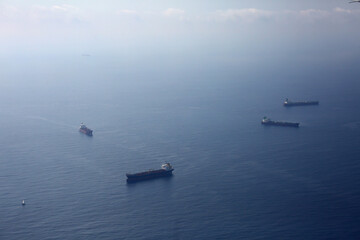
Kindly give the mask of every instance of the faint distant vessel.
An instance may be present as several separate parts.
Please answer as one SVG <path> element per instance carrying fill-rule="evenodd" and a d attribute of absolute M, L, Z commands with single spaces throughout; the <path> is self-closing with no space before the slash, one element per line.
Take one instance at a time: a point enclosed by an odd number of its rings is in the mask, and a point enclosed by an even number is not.
<path fill-rule="evenodd" d="M 129 182 L 133 182 L 137 181 L 146 180 L 154 178 L 171 176 L 174 169 L 170 164 L 171 163 L 164 163 L 166 164 L 162 164 L 161 169 L 155 170 L 150 170 L 142 172 L 132 174 L 128 173 L 126 174 L 128 183 Z"/>
<path fill-rule="evenodd" d="M 85 124 L 81 123 L 79 130 L 81 132 L 89 136 L 93 136 L 92 132 L 94 131 L 90 129 L 85 126 Z"/>
<path fill-rule="evenodd" d="M 25 200 L 22 200 L 22 204 L 24 207 L 25 204 Z"/>
<path fill-rule="evenodd" d="M 319 105 L 319 101 L 300 101 L 294 102 L 290 101 L 287 97 L 284 103 L 284 106 L 288 107 L 295 106 L 299 106 L 314 105 Z"/>
<path fill-rule="evenodd" d="M 284 122 L 273 121 L 270 119 L 266 117 L 264 117 L 261 123 L 264 125 L 272 125 L 277 126 L 294 127 L 299 127 L 299 125 L 300 123 Z"/>

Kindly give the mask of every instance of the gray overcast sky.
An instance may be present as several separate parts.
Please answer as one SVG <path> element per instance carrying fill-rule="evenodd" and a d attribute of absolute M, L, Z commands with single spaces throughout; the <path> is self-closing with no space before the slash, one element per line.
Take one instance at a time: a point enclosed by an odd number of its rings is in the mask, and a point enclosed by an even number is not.
<path fill-rule="evenodd" d="M 2 0 L 1 3 L 7 5 L 25 6 L 40 5 L 46 6 L 66 4 L 88 9 L 93 9 L 114 10 L 114 8 L 131 8 L 139 10 L 140 9 L 161 9 L 170 7 L 183 8 L 189 11 L 200 12 L 231 8 L 257 8 L 271 10 L 296 10 L 312 8 L 327 9 L 327 10 L 338 7 L 348 7 L 348 0 L 304 0 L 300 1 L 290 0 L 260 0 L 256 1 L 250 0 L 226 0 L 222 1 L 216 0 L 198 0 L 194 1 L 182 0 L 173 1 L 169 0 L 150 0 L 144 1 L 114 0 L 104 0 L 100 1 L 92 0 L 78 0 L 74 1 L 68 0 L 39 0 L 35 1 L 29 0 Z"/>

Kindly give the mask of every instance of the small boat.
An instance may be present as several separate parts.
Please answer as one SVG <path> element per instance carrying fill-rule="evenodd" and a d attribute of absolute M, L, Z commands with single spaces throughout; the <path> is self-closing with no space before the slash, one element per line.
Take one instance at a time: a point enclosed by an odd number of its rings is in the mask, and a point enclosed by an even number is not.
<path fill-rule="evenodd" d="M 89 129 L 91 128 L 85 127 L 87 126 L 83 123 L 81 123 L 79 130 L 80 132 L 85 134 L 89 136 L 93 136 L 93 130 Z"/>
<path fill-rule="evenodd" d="M 22 200 L 22 204 L 24 207 L 25 204 L 25 200 Z"/>

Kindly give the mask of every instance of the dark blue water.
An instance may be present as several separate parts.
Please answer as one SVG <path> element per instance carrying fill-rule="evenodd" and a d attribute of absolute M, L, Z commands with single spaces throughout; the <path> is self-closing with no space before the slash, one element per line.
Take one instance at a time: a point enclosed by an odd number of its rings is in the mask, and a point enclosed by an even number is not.
<path fill-rule="evenodd" d="M 360 235 L 360 149 L 359 70 L 351 67 L 337 67 L 338 63 L 315 66 L 269 61 L 262 70 L 240 64 L 210 60 L 201 62 L 163 59 L 159 61 L 130 60 L 119 57 L 90 56 L 53 56 L 32 58 L 16 57 L 1 59 L 0 131 L 0 239 L 358 239 Z M 175 167 L 174 177 L 127 185 L 125 173 L 160 167 L 166 160 Z M 300 128 L 263 127 L 260 122 L 264 115 L 274 119 L 300 122 Z M 281 103 L 287 97 L 296 100 L 320 100 L 320 106 L 284 108 Z M 79 123 L 84 122 L 94 130 L 94 137 L 90 138 L 78 132 Z M 20 206 L 23 198 L 27 206 Z"/>

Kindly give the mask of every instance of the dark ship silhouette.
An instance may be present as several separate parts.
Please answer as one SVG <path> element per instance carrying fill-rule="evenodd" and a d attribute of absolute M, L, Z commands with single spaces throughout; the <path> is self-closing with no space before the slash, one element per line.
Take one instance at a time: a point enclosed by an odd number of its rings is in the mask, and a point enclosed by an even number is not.
<path fill-rule="evenodd" d="M 93 130 L 92 130 L 88 128 L 87 128 L 85 124 L 81 123 L 79 130 L 80 132 L 85 134 L 89 136 L 93 136 Z"/>
<path fill-rule="evenodd" d="M 296 102 L 290 101 L 287 97 L 283 105 L 286 107 L 296 106 L 300 106 L 315 105 L 319 105 L 319 101 L 298 101 Z"/>
<path fill-rule="evenodd" d="M 142 172 L 132 174 L 128 173 L 126 174 L 127 178 L 127 182 L 133 182 L 151 179 L 155 178 L 171 176 L 174 169 L 170 164 L 171 163 L 164 163 L 166 164 L 162 164 L 161 169 L 155 170 L 150 170 Z"/>
<path fill-rule="evenodd" d="M 294 127 L 299 127 L 299 125 L 300 123 L 285 122 L 273 121 L 270 119 L 266 117 L 265 116 L 261 122 L 264 125 L 272 125 L 277 126 Z"/>

